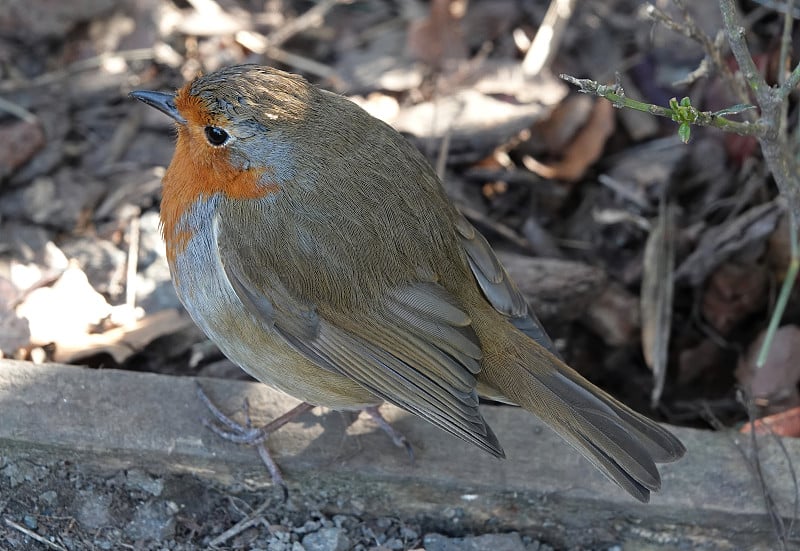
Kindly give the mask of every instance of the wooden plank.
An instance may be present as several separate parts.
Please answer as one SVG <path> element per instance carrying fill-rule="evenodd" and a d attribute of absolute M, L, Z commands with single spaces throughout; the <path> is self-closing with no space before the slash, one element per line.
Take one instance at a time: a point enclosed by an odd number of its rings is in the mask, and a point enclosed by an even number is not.
<path fill-rule="evenodd" d="M 688 429 L 675 429 L 689 451 L 679 463 L 663 466 L 663 489 L 648 506 L 639 504 L 609 482 L 547 428 L 524 411 L 509 407 L 484 407 L 484 413 L 505 447 L 508 460 L 496 459 L 395 408 L 384 405 L 385 416 L 413 443 L 416 457 L 415 465 L 370 421 L 349 413 L 314 410 L 276 433 L 269 441 L 293 491 L 325 492 L 342 512 L 423 518 L 433 526 L 486 531 L 519 530 L 568 547 L 600 541 L 658 541 L 681 547 L 711 541 L 739 548 L 770 548 L 775 544 L 759 486 L 728 435 Z M 262 385 L 232 381 L 170 377 L 161 375 L 0 360 L 0 456 L 45 460 L 64 456 L 103 469 L 134 467 L 156 473 L 189 473 L 221 483 L 267 484 L 268 477 L 254 450 L 221 440 L 200 423 L 207 413 L 195 394 L 198 381 L 223 411 L 237 411 L 247 397 L 256 425 L 289 410 L 297 401 Z M 774 438 L 760 439 L 762 468 L 781 511 L 791 511 L 794 490 L 785 457 Z M 788 438 L 781 443 L 796 462 L 800 457 L 800 442 Z"/>

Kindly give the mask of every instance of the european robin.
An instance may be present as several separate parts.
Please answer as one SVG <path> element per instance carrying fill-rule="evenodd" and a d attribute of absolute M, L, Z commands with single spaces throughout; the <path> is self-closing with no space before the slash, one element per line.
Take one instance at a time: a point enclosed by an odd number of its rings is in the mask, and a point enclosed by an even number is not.
<path fill-rule="evenodd" d="M 686 449 L 674 435 L 585 380 L 558 357 L 545 333 L 485 239 L 450 203 L 436 174 L 422 154 L 399 133 L 342 96 L 314 87 L 302 77 L 266 67 L 246 65 L 228 68 L 197 78 L 173 94 L 139 90 L 130 94 L 176 120 L 177 140 L 174 156 L 164 176 L 161 215 L 169 265 L 177 293 L 193 319 L 231 360 L 257 379 L 311 404 L 352 411 L 389 402 L 498 457 L 505 455 L 498 440 L 479 412 L 479 396 L 519 405 L 543 420 L 605 475 L 642 502 L 661 485 L 657 463 L 680 459 Z"/>

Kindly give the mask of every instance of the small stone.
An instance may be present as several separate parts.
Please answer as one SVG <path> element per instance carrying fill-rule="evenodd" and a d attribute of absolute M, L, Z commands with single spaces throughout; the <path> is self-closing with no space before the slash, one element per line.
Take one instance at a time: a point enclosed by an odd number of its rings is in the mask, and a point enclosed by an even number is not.
<path fill-rule="evenodd" d="M 405 548 L 405 544 L 400 539 L 396 538 L 391 538 L 384 543 L 383 546 L 393 551 L 401 551 Z"/>
<path fill-rule="evenodd" d="M 455 538 L 449 538 L 440 534 L 427 534 L 424 538 L 423 544 L 426 551 L 479 551 L 490 549 L 493 551 L 527 551 L 518 533 L 511 533 L 509 534 L 489 534 L 475 537 Z"/>
<path fill-rule="evenodd" d="M 346 551 L 350 548 L 351 543 L 347 535 L 343 529 L 339 528 L 323 528 L 322 530 L 306 535 L 302 540 L 303 547 L 308 551 Z"/>
<path fill-rule="evenodd" d="M 319 530 L 322 524 L 318 521 L 312 521 L 310 520 L 305 522 L 303 526 L 295 529 L 294 532 L 298 534 L 304 534 L 314 532 Z"/>
<path fill-rule="evenodd" d="M 332 520 L 332 524 L 327 524 L 326 527 L 334 525 L 338 528 L 346 527 L 348 524 L 352 524 L 353 517 L 345 515 L 334 515 L 331 520 Z"/>
<path fill-rule="evenodd" d="M 161 495 L 163 488 L 163 482 L 161 479 L 152 477 L 144 472 L 137 469 L 134 469 L 127 471 L 124 484 L 127 489 L 140 490 L 155 496 Z"/>
<path fill-rule="evenodd" d="M 125 529 L 127 537 L 134 540 L 151 540 L 160 541 L 174 536 L 175 530 L 175 519 L 163 504 L 159 503 L 146 502 L 137 507 L 132 520 Z"/>
<path fill-rule="evenodd" d="M 19 468 L 16 463 L 8 463 L 2 470 L 2 474 L 7 478 L 11 488 L 14 488 L 25 481 L 24 475 Z"/>
<path fill-rule="evenodd" d="M 36 518 L 32 515 L 23 515 L 23 522 L 28 529 L 35 530 L 38 528 L 38 522 Z"/>
<path fill-rule="evenodd" d="M 109 507 L 111 502 L 111 497 L 106 494 L 96 494 L 90 491 L 81 492 L 80 500 L 80 504 L 77 509 L 76 518 L 83 528 L 90 530 L 96 530 L 106 526 L 110 521 Z"/>
<path fill-rule="evenodd" d="M 38 500 L 46 504 L 47 505 L 52 506 L 55 502 L 58 496 L 57 492 L 53 491 L 54 490 L 50 490 L 44 492 L 38 496 Z"/>
<path fill-rule="evenodd" d="M 99 292 L 114 298 L 122 297 L 125 290 L 124 284 L 127 255 L 110 241 L 95 237 L 79 236 L 60 244 L 65 257 L 75 260 L 86 274 L 91 285 Z"/>

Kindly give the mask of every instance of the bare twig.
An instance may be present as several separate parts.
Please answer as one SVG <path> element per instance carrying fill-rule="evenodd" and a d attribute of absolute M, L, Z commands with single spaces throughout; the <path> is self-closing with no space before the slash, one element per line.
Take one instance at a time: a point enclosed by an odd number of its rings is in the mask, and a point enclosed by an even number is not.
<path fill-rule="evenodd" d="M 325 16 L 332 8 L 338 4 L 345 3 L 345 0 L 322 0 L 298 17 L 290 21 L 270 34 L 268 38 L 270 46 L 277 47 L 283 44 L 297 34 L 311 27 L 319 26 L 322 22 Z"/>
<path fill-rule="evenodd" d="M 140 218 L 138 213 L 130 218 L 129 233 L 129 243 L 126 273 L 126 306 L 132 311 L 135 307 L 136 297 L 138 262 L 140 234 Z"/>
<path fill-rule="evenodd" d="M 787 64 L 790 63 L 791 34 L 793 25 L 793 18 L 789 15 L 793 10 L 794 4 L 794 0 L 788 0 L 787 7 L 787 12 L 784 18 L 784 24 L 782 33 L 778 67 L 778 85 L 783 86 L 787 80 L 786 73 Z M 781 114 L 779 124 L 781 134 L 787 132 L 787 128 L 789 101 L 783 101 L 781 107 Z"/>
<path fill-rule="evenodd" d="M 260 523 L 267 525 L 265 518 L 261 515 L 273 504 L 268 500 L 260 505 L 257 509 L 233 526 L 209 542 L 210 547 L 215 548 L 229 540 L 245 530 Z"/>
<path fill-rule="evenodd" d="M 647 5 L 646 12 L 649 16 L 669 29 L 697 42 L 702 46 L 706 56 L 697 71 L 702 71 L 709 65 L 729 83 L 734 89 L 741 102 L 745 103 L 749 101 L 747 90 L 735 76 L 724 59 L 722 46 L 724 39 L 724 34 L 721 30 L 712 40 L 696 22 L 687 7 L 683 0 L 673 0 L 677 7 L 682 11 L 683 21 L 675 21 L 670 15 L 651 4 Z"/>
<path fill-rule="evenodd" d="M 238 43 L 256 53 L 261 54 L 305 72 L 315 75 L 324 79 L 336 80 L 336 73 L 330 67 L 312 59 L 285 50 L 279 47 L 296 35 L 307 29 L 320 25 L 328 12 L 335 6 L 346 2 L 348 0 L 322 0 L 298 17 L 281 26 L 267 36 L 252 30 L 241 30 L 236 33 L 235 38 Z"/>
<path fill-rule="evenodd" d="M 757 68 L 747 45 L 745 36 L 746 30 L 742 23 L 740 16 L 733 0 L 720 0 L 720 8 L 727 36 L 731 50 L 748 85 L 754 94 L 759 104 L 763 109 L 765 103 L 772 103 L 768 92 L 769 86 Z"/>
<path fill-rule="evenodd" d="M 11 91 L 31 87 L 45 86 L 59 81 L 81 72 L 97 68 L 110 60 L 118 58 L 129 61 L 154 59 L 155 55 L 154 47 L 112 52 L 105 52 L 96 56 L 76 62 L 64 68 L 51 72 L 45 73 L 29 81 L 8 80 L 0 82 L 0 91 Z"/>
<path fill-rule="evenodd" d="M 5 524 L 9 527 L 19 531 L 29 537 L 51 549 L 54 549 L 60 551 L 67 551 L 67 549 L 60 545 L 50 541 L 42 536 L 22 526 L 7 518 L 5 518 Z"/>
<path fill-rule="evenodd" d="M 235 35 L 235 40 L 244 47 L 256 53 L 264 55 L 272 59 L 321 78 L 336 81 L 337 78 L 336 73 L 331 67 L 314 60 L 285 50 L 279 47 L 273 45 L 268 37 L 258 32 L 246 30 L 240 30 Z"/>
<path fill-rule="evenodd" d="M 523 73 L 528 76 L 534 76 L 540 73 L 544 68 L 549 66 L 559 49 L 566 26 L 570 19 L 574 9 L 575 0 L 551 0 L 550 4 L 542 22 L 526 54 L 522 64 Z"/>
<path fill-rule="evenodd" d="M 758 480 L 764 502 L 765 509 L 772 524 L 775 535 L 780 545 L 781 549 L 787 549 L 787 544 L 788 534 L 782 517 L 764 476 L 759 451 L 759 445 L 755 427 L 755 419 L 756 417 L 752 402 L 743 392 L 739 392 L 737 398 L 746 409 L 748 414 L 748 422 L 750 425 L 750 441 L 752 454 L 752 458 L 747 463 L 754 475 Z M 747 461 L 744 450 L 740 448 L 740 451 Z"/>
<path fill-rule="evenodd" d="M 786 532 L 782 517 L 777 511 L 775 503 L 763 474 L 759 453 L 759 443 L 753 426 L 754 420 L 752 408 L 747 405 L 747 399 L 740 394 L 737 398 L 742 406 L 744 405 L 748 413 L 751 425 L 750 436 L 750 449 L 753 456 L 749 455 L 735 433 L 726 428 L 705 403 L 702 413 L 705 419 L 716 431 L 728 435 L 732 444 L 740 454 L 746 466 L 754 478 L 758 481 L 764 500 L 766 511 L 775 531 L 775 535 L 781 550 L 787 550 L 788 531 Z"/>
<path fill-rule="evenodd" d="M 23 107 L 17 104 L 0 97 L 0 110 L 10 114 L 25 122 L 32 124 L 37 124 L 38 122 L 36 115 Z"/>

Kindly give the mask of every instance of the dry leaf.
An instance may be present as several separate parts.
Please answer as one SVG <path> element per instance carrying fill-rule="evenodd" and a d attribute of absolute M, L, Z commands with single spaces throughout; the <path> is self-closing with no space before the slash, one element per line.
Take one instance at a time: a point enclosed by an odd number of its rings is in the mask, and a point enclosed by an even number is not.
<path fill-rule="evenodd" d="M 757 435 L 772 434 L 784 437 L 800 437 L 800 407 L 795 407 L 784 411 L 755 420 L 754 423 L 747 423 L 741 428 L 740 432 L 744 434 L 750 434 L 753 430 Z"/>
<path fill-rule="evenodd" d="M 449 134 L 450 142 L 447 160 L 449 164 L 469 163 L 477 161 L 492 153 L 498 145 L 505 142 L 547 114 L 548 106 L 539 103 L 521 104 L 492 97 L 470 89 L 464 89 L 453 94 L 400 109 L 397 118 L 388 122 L 400 132 L 411 134 L 418 146 L 432 157 L 436 156 L 443 137 Z"/>
<path fill-rule="evenodd" d="M 191 320 L 174 309 L 167 309 L 155 313 L 124 327 L 119 327 L 100 333 L 84 335 L 82 339 L 61 344 L 54 355 L 54 361 L 69 363 L 79 363 L 81 359 L 104 353 L 110 355 L 119 366 L 132 355 L 142 350 L 149 344 L 160 337 L 177 333 L 192 324 Z"/>
<path fill-rule="evenodd" d="M 714 372 L 722 361 L 722 351 L 717 343 L 709 339 L 705 339 L 698 344 L 690 348 L 685 348 L 679 352 L 677 383 L 681 386 L 689 385 L 710 372 Z"/>
<path fill-rule="evenodd" d="M 607 140 L 613 132 L 615 127 L 614 107 L 608 100 L 601 99 L 596 101 L 590 117 L 586 124 L 565 149 L 561 160 L 553 164 L 543 164 L 528 156 L 523 157 L 523 163 L 527 169 L 545 178 L 574 182 L 582 178 L 588 168 L 594 164 L 601 156 Z"/>
<path fill-rule="evenodd" d="M 465 59 L 467 55 L 467 49 L 464 42 L 461 21 L 466 9 L 467 0 L 431 0 L 429 17 L 421 20 L 412 21 L 409 27 L 407 37 L 407 49 L 411 57 L 421 61 L 433 67 L 441 68 L 447 61 Z"/>
<path fill-rule="evenodd" d="M 666 201 L 662 201 L 658 220 L 650 234 L 646 244 L 643 262 L 643 277 L 640 301 L 642 321 L 642 342 L 643 352 L 646 363 L 653 373 L 654 381 L 651 399 L 654 408 L 658 403 L 662 394 L 667 369 L 670 334 L 671 329 L 675 246 L 674 207 Z"/>
<path fill-rule="evenodd" d="M 0 276 L 0 357 L 14 357 L 18 350 L 28 347 L 30 340 L 30 332 L 27 320 L 18 316 L 12 306 L 18 297 L 18 291 L 10 280 Z"/>
<path fill-rule="evenodd" d="M 50 287 L 42 287 L 30 292 L 23 302 L 17 307 L 17 315 L 30 321 L 31 343 L 35 345 L 43 345 L 54 343 L 58 346 L 69 346 L 75 342 L 83 342 L 87 334 L 105 318 L 109 316 L 112 308 L 103 297 L 92 288 L 85 273 L 72 262 L 58 280 Z"/>
<path fill-rule="evenodd" d="M 776 331 L 765 363 L 760 369 L 756 367 L 756 361 L 766 332 L 762 332 L 755 341 L 751 343 L 745 355 L 740 358 L 735 374 L 740 385 L 746 388 L 758 406 L 764 407 L 768 413 L 784 409 L 788 406 L 800 405 L 800 395 L 796 386 L 800 380 L 800 364 L 797 360 L 800 356 L 800 328 L 794 325 L 785 325 Z"/>
<path fill-rule="evenodd" d="M 595 297 L 581 321 L 597 334 L 610 346 L 625 346 L 634 340 L 641 323 L 636 297 L 619 284 L 612 282 Z"/>
<path fill-rule="evenodd" d="M 726 335 L 740 322 L 749 315 L 757 311 L 767 303 L 768 279 L 766 271 L 763 266 L 742 265 L 728 262 L 721 265 L 709 278 L 708 286 L 703 295 L 702 304 L 702 312 L 705 319 L 722 335 Z"/>
<path fill-rule="evenodd" d="M 782 209 L 777 201 L 772 201 L 752 208 L 737 217 L 718 226 L 708 228 L 694 252 L 681 264 L 676 273 L 675 278 L 677 282 L 686 282 L 696 286 L 703 282 L 710 273 L 720 264 L 739 251 L 752 244 L 765 241 L 773 232 L 782 214 Z"/>
<path fill-rule="evenodd" d="M 536 124 L 532 130 L 531 140 L 545 148 L 549 154 L 558 154 L 565 149 L 581 128 L 586 126 L 596 104 L 591 97 L 585 94 L 573 94 L 566 98 L 556 106 L 549 116 Z"/>
<path fill-rule="evenodd" d="M 0 126 L 0 143 L 5 144 L 0 150 L 0 179 L 4 179 L 29 160 L 44 146 L 45 138 L 41 125 L 37 122 L 21 121 L 16 121 L 5 125 Z"/>

